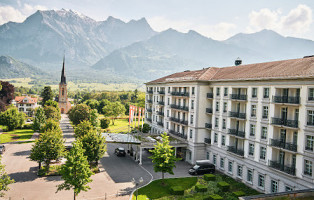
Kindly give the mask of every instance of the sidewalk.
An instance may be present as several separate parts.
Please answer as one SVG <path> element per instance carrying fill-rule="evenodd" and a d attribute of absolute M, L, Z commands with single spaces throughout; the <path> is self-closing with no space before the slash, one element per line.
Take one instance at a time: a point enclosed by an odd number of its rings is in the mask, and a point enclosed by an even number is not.
<path fill-rule="evenodd" d="M 71 145 L 71 143 L 75 141 L 74 132 L 74 130 L 67 115 L 66 114 L 62 114 L 61 117 L 60 123 L 60 127 L 63 133 L 63 136 L 66 141 L 65 140 L 65 145 Z"/>

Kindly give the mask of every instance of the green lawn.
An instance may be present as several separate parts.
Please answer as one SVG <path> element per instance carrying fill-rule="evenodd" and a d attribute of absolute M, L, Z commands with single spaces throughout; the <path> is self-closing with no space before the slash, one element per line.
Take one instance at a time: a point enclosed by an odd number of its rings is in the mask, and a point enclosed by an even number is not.
<path fill-rule="evenodd" d="M 128 119 L 116 119 L 114 123 L 114 125 L 113 125 L 111 120 L 110 119 L 110 124 L 108 129 L 105 129 L 109 131 L 107 132 L 114 133 L 121 133 L 119 132 L 127 133 L 128 131 L 128 126 L 129 124 Z"/>
<path fill-rule="evenodd" d="M 0 143 L 4 143 L 16 141 L 22 141 L 26 140 L 31 139 L 32 136 L 34 132 L 32 129 L 15 129 L 17 130 L 7 132 L 3 132 L 0 136 Z"/>

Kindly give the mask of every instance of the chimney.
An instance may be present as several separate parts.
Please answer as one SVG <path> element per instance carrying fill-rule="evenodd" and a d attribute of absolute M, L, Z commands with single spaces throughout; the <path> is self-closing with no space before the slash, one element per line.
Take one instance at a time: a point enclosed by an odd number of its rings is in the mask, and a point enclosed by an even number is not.
<path fill-rule="evenodd" d="M 238 66 L 242 64 L 242 60 L 238 57 L 235 61 L 235 66 Z"/>

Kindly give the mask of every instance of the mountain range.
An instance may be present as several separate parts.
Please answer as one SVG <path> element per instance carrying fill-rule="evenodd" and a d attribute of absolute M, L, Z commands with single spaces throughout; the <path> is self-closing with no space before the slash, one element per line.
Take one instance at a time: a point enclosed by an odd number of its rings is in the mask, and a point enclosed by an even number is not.
<path fill-rule="evenodd" d="M 97 21 L 75 11 L 62 9 L 58 10 L 38 11 L 21 23 L 10 22 L 0 26 L 0 55 L 8 55 L 17 59 L 53 73 L 60 73 L 63 55 L 66 54 L 66 65 L 73 79 L 91 78 L 100 80 L 106 78 L 106 82 L 112 77 L 123 77 L 123 79 L 146 81 L 175 72 L 189 69 L 190 70 L 213 66 L 219 67 L 230 66 L 234 64 L 234 60 L 238 57 L 242 59 L 244 64 L 296 58 L 314 54 L 314 41 L 299 38 L 285 37 L 271 30 L 263 30 L 257 33 L 247 34 L 240 33 L 224 41 L 218 41 L 204 36 L 192 30 L 186 33 L 179 32 L 173 29 L 157 32 L 152 29 L 145 18 L 125 22 L 110 16 L 104 21 Z"/>

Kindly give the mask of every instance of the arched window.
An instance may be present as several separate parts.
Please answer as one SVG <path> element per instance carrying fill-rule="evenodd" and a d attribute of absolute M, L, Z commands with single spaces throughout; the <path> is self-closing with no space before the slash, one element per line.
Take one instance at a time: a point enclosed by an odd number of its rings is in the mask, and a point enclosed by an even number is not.
<path fill-rule="evenodd" d="M 64 88 L 62 88 L 62 97 L 64 94 Z"/>

